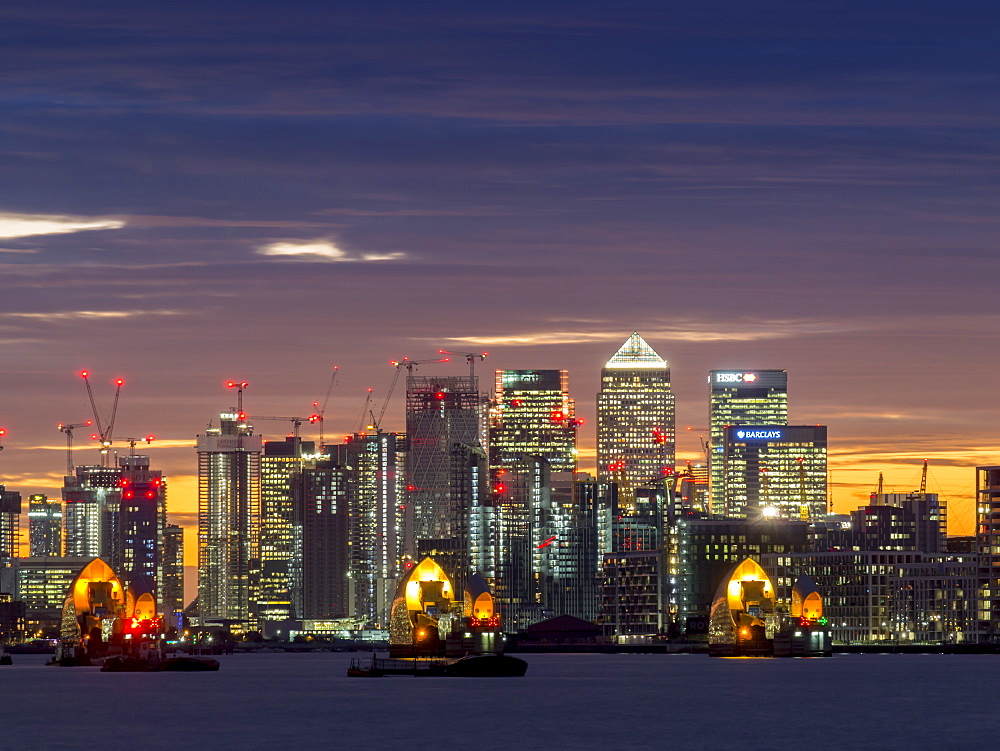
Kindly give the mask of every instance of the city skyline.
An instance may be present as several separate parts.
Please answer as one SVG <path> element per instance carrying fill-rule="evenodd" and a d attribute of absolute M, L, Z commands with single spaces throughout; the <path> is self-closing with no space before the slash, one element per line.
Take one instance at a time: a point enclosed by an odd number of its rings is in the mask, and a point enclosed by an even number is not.
<path fill-rule="evenodd" d="M 396 2 L 324 12 L 295 1 L 274 15 L 240 5 L 82 10 L 69 2 L 0 10 L 11 58 L 3 85 L 0 223 L 1 428 L 0 483 L 22 494 L 58 495 L 65 464 L 65 438 L 55 425 L 92 419 L 78 371 L 89 368 L 99 405 L 109 408 L 112 378 L 125 378 L 117 435 L 157 435 L 147 452 L 170 486 L 170 519 L 193 530 L 196 510 L 195 435 L 233 402 L 226 380 L 247 379 L 248 414 L 309 415 L 339 365 L 325 425 L 327 436 L 353 433 L 370 386 L 379 405 L 394 374 L 390 359 L 435 357 L 438 349 L 490 352 L 477 371 L 487 382 L 495 369 L 567 369 L 580 418 L 581 468 L 593 470 L 600 366 L 636 330 L 669 362 L 677 409 L 678 461 L 697 460 L 708 417 L 708 371 L 740 368 L 788 370 L 790 424 L 828 425 L 834 508 L 845 513 L 863 502 L 884 470 L 887 489 L 912 491 L 927 457 L 930 489 L 948 500 L 952 533 L 973 531 L 974 467 L 1000 461 L 996 279 L 995 48 L 987 36 L 995 10 L 965 7 L 944 18 L 895 0 L 874 7 L 846 4 L 842 15 L 767 3 L 661 8 L 630 2 L 565 9 L 549 3 L 414 10 Z M 422 369 L 420 375 L 461 376 L 462 357 Z M 397 389 L 383 429 L 403 430 L 402 393 Z M 95 464 L 98 458 L 81 428 L 74 463 Z M 283 438 L 285 425 L 257 424 L 268 440 Z"/>

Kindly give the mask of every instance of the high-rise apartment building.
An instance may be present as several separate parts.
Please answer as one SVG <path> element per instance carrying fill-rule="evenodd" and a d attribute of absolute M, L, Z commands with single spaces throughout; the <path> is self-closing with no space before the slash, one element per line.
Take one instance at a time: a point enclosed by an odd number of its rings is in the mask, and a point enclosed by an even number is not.
<path fill-rule="evenodd" d="M 29 496 L 28 502 L 29 536 L 30 557 L 62 556 L 62 514 L 63 505 L 61 501 L 56 499 L 49 499 L 45 494 L 35 494 Z"/>
<path fill-rule="evenodd" d="M 199 480 L 198 521 L 199 608 L 202 618 L 228 619 L 248 627 L 256 623 L 257 588 L 259 584 L 260 459 L 262 450 L 262 440 L 237 412 L 221 413 L 219 427 L 209 427 L 205 434 L 197 436 L 198 472 Z"/>
<path fill-rule="evenodd" d="M 675 411 L 674 396 L 671 390 L 669 366 L 638 333 L 633 333 L 601 370 L 601 389 L 597 396 L 597 466 L 598 480 L 618 482 L 623 499 L 628 499 L 631 489 L 661 478 L 673 471 L 675 460 Z"/>
<path fill-rule="evenodd" d="M 396 433 L 355 433 L 342 444 L 330 447 L 330 459 L 345 470 L 349 523 L 348 534 L 350 559 L 348 575 L 349 593 L 349 614 L 386 629 L 390 610 L 400 574 L 403 551 L 403 514 L 406 501 L 405 484 L 405 437 Z"/>
<path fill-rule="evenodd" d="M 912 517 L 914 549 L 921 552 L 934 553 L 944 553 L 947 548 L 947 503 L 938 494 L 914 492 L 912 493 L 873 493 L 870 497 L 870 505 L 876 507 L 892 507 L 904 510 Z M 861 549 L 875 550 L 881 548 L 869 547 Z"/>
<path fill-rule="evenodd" d="M 120 561 L 119 576 L 124 579 L 133 580 L 138 576 L 145 577 L 150 587 L 156 588 L 160 574 L 163 531 L 166 521 L 166 487 L 161 471 L 151 469 L 149 455 L 130 455 L 118 457 L 120 476 L 120 509 L 118 521 L 120 538 L 115 545 L 116 551 L 113 557 Z"/>
<path fill-rule="evenodd" d="M 282 621 L 293 617 L 289 573 L 294 551 L 294 523 L 292 478 L 314 459 L 315 447 L 313 442 L 290 436 L 281 441 L 264 441 L 260 464 L 260 526 L 259 530 L 260 572 L 257 611 L 260 621 Z"/>
<path fill-rule="evenodd" d="M 84 465 L 75 467 L 75 474 L 66 477 L 62 491 L 63 501 L 63 548 L 65 556 L 90 558 L 101 557 L 118 572 L 122 564 L 122 555 L 120 545 L 121 474 L 118 467 Z"/>
<path fill-rule="evenodd" d="M 722 459 L 724 430 L 727 426 L 748 425 L 788 425 L 787 386 L 787 372 L 783 370 L 714 370 L 709 373 L 710 395 L 709 430 L 709 456 L 711 507 L 712 513 L 725 513 L 725 485 Z"/>
<path fill-rule="evenodd" d="M 349 539 L 348 474 L 344 467 L 327 458 L 320 458 L 312 466 L 305 468 L 293 478 L 295 539 L 296 543 L 290 574 L 293 607 L 299 619 L 320 619 L 343 618 L 349 616 L 349 590 L 348 575 L 350 563 Z"/>
<path fill-rule="evenodd" d="M 183 528 L 175 524 L 166 524 L 162 531 L 162 542 L 158 588 L 158 600 L 169 625 L 178 626 L 177 615 L 184 610 L 184 599 Z"/>
<path fill-rule="evenodd" d="M 18 548 L 19 520 L 20 516 L 21 496 L 17 491 L 8 491 L 4 485 L 0 485 L 0 567 L 6 566 L 19 555 Z"/>
<path fill-rule="evenodd" d="M 823 518 L 827 512 L 827 426 L 755 425 L 730 426 L 723 429 L 722 459 L 726 515 L 732 517 L 755 517 L 761 514 L 789 519 L 813 520 Z"/>
<path fill-rule="evenodd" d="M 497 370 L 495 397 L 490 416 L 489 447 L 491 468 L 499 468 L 518 461 L 525 455 L 545 458 L 552 472 L 576 471 L 576 428 L 580 424 L 575 415 L 575 405 L 568 392 L 568 370 Z"/>
<path fill-rule="evenodd" d="M 480 455 L 485 465 L 485 455 L 480 445 L 480 414 L 483 402 L 476 376 L 418 376 L 410 374 L 407 379 L 406 414 L 406 430 L 409 446 L 406 457 L 407 510 L 405 552 L 412 555 L 429 554 L 432 550 L 448 557 L 455 570 L 445 567 L 457 588 L 464 579 L 468 565 L 468 527 L 472 500 L 469 482 L 484 486 L 488 479 L 479 466 L 480 460 L 471 454 Z"/>
<path fill-rule="evenodd" d="M 983 640 L 992 643 L 1000 643 L 1000 465 L 976 467 L 977 518 L 977 543 L 979 551 L 979 608 L 978 621 Z"/>

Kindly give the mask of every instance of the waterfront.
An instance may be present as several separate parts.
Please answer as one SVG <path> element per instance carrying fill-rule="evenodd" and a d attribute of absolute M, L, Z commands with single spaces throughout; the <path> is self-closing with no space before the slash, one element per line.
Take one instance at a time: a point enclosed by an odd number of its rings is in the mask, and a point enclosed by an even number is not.
<path fill-rule="evenodd" d="M 234 655 L 222 657 L 222 671 L 202 674 L 102 674 L 95 668 L 44 668 L 45 655 L 18 655 L 14 667 L 1 669 L 4 691 L 0 748 L 75 749 L 89 747 L 153 749 L 310 747 L 385 749 L 416 745 L 469 749 L 525 749 L 526 745 L 557 749 L 784 747 L 892 749 L 990 747 L 1000 722 L 990 701 L 1000 662 L 996 655 L 841 655 L 828 659 L 715 659 L 700 655 L 527 655 L 529 674 L 523 679 L 394 678 L 354 679 L 345 677 L 352 653 Z"/>

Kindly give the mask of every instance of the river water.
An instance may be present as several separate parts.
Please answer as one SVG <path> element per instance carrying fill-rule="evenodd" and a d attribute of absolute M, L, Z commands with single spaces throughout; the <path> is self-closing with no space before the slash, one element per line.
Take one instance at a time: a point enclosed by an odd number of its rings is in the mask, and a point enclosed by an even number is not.
<path fill-rule="evenodd" d="M 219 673 L 101 673 L 95 668 L 44 667 L 45 656 L 15 654 L 13 667 L 0 667 L 0 749 L 302 749 L 483 749 L 735 749 L 1000 749 L 1000 712 L 997 707 L 1000 655 L 841 655 L 825 659 L 724 659 L 695 655 L 522 655 L 530 665 L 525 678 L 489 679 L 388 677 L 379 679 L 346 678 L 346 669 L 353 655 L 342 653 L 224 655 Z"/>

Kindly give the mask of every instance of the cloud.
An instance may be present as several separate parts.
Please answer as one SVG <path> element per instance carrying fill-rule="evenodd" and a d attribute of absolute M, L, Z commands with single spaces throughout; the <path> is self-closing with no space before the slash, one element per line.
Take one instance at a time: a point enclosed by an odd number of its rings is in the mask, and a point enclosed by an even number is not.
<path fill-rule="evenodd" d="M 406 254 L 401 252 L 379 253 L 369 253 L 354 255 L 348 253 L 328 240 L 315 240 L 310 242 L 299 243 L 293 242 L 277 242 L 259 248 L 256 252 L 265 256 L 312 261 L 339 262 L 365 262 L 395 260 L 405 258 Z"/>
<path fill-rule="evenodd" d="M 832 322 L 765 320 L 722 325 L 716 323 L 692 321 L 669 327 L 650 326 L 642 328 L 639 332 L 645 337 L 662 341 L 715 342 L 726 341 L 740 341 L 747 342 L 843 332 L 851 328 L 845 325 Z M 447 341 L 481 345 L 501 345 L 524 346 L 585 343 L 608 341 L 623 341 L 629 333 L 619 329 L 608 331 L 575 331 L 529 332 L 496 335 L 448 337 Z"/>
<path fill-rule="evenodd" d="M 0 248 L 0 253 L 21 254 L 34 254 L 40 251 L 36 249 L 24 249 L 4 248 Z"/>
<path fill-rule="evenodd" d="M 123 228 L 126 224 L 122 220 L 104 218 L 56 215 L 0 213 L 0 238 L 7 239 L 42 235 L 65 234 L 91 230 L 116 229 Z"/>
<path fill-rule="evenodd" d="M 184 311 L 176 310 L 159 309 L 155 310 L 98 311 L 87 310 L 54 312 L 10 312 L 0 314 L 0 318 L 15 318 L 51 321 L 89 319 L 103 319 L 126 318 L 140 316 L 171 316 L 182 315 Z"/>

